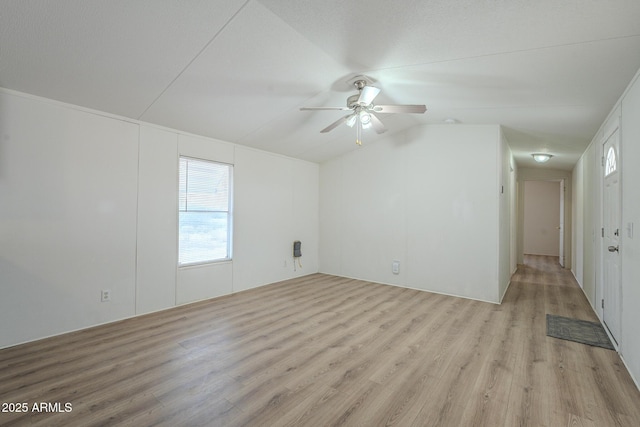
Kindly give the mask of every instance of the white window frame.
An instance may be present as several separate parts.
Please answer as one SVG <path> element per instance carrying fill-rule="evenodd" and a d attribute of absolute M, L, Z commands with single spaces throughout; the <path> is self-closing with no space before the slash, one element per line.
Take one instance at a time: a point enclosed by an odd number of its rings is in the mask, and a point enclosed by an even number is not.
<path fill-rule="evenodd" d="M 232 164 L 188 156 L 180 155 L 178 169 L 178 233 L 178 267 L 182 267 L 223 262 L 232 260 L 233 214 L 233 166 Z M 181 228 L 181 214 L 190 212 L 193 213 L 197 212 L 220 213 L 226 214 L 226 256 L 222 257 L 212 257 L 204 259 L 199 259 L 195 261 L 182 261 Z M 226 210 L 212 209 L 193 209 L 189 210 L 189 194 L 188 179 L 184 185 L 185 198 L 183 207 L 181 196 L 183 193 L 181 182 L 182 166 L 184 160 L 187 166 L 191 163 L 208 164 L 219 166 L 225 166 L 228 171 L 228 194 Z"/>

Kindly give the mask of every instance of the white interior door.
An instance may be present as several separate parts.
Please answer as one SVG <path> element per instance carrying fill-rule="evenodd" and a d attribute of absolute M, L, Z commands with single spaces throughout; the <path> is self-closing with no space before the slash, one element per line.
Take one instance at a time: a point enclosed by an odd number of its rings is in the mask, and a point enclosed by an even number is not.
<path fill-rule="evenodd" d="M 604 242 L 603 247 L 603 320 L 615 340 L 619 340 L 621 324 L 621 296 L 620 229 L 620 182 L 619 133 L 618 128 L 606 141 L 603 146 L 604 162 L 603 207 Z"/>
<path fill-rule="evenodd" d="M 559 217 L 559 225 L 558 229 L 559 235 L 559 264 L 563 267 L 565 266 L 564 249 L 564 213 L 565 185 L 565 181 L 561 179 L 560 184 L 560 199 L 559 204 L 560 208 Z"/>

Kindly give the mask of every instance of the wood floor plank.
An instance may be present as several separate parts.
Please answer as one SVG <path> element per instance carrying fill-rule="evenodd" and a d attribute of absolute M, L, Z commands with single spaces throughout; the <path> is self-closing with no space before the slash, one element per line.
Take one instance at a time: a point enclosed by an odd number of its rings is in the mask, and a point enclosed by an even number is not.
<path fill-rule="evenodd" d="M 495 336 L 486 350 L 485 358 L 480 367 L 476 381 L 472 387 L 470 399 L 463 409 L 460 425 L 477 426 L 501 426 L 504 422 L 503 409 L 507 406 L 511 392 L 512 378 L 510 374 L 513 370 L 515 365 L 514 349 L 512 346 L 513 340 L 505 340 Z"/>
<path fill-rule="evenodd" d="M 513 277 L 501 305 L 486 303 L 319 273 L 135 318 L 0 350 L 0 402 L 70 402 L 72 412 L 42 413 L 0 413 L 0 425 L 83 426 L 104 425 L 300 426 L 315 425 L 476 426 L 640 426 L 640 394 L 616 352 L 546 336 L 546 313 L 598 321 L 570 272 L 561 268 L 554 257 L 528 256 Z"/>

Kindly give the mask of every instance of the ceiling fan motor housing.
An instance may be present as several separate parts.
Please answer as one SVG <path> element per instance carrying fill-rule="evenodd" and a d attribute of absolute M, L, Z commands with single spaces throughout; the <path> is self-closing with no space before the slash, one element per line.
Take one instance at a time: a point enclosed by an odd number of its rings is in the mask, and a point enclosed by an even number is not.
<path fill-rule="evenodd" d="M 360 95 L 358 94 L 350 96 L 347 99 L 347 107 L 353 109 L 359 106 L 358 100 Z"/>

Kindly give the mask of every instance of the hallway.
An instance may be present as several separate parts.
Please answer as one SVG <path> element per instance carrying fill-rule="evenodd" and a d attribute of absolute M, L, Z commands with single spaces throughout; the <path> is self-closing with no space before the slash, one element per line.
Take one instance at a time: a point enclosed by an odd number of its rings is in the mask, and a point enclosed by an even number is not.
<path fill-rule="evenodd" d="M 524 346 L 518 354 L 523 359 L 516 361 L 508 412 L 538 414 L 541 418 L 534 422 L 526 421 L 520 417 L 513 418 L 514 425 L 640 426 L 640 395 L 618 354 L 614 351 L 549 337 L 546 336 L 546 314 L 550 314 L 596 322 L 600 322 L 569 270 L 561 268 L 557 257 L 530 255 L 525 255 L 524 262 L 512 277 L 512 282 L 503 302 L 503 308 L 514 316 L 510 321 L 512 325 L 529 324 L 522 329 L 530 334 L 529 339 L 522 341 Z"/>
<path fill-rule="evenodd" d="M 527 287 L 527 285 L 537 285 L 544 288 L 544 294 L 545 314 L 550 314 L 598 322 L 598 318 L 591 308 L 588 301 L 573 276 L 571 271 L 560 266 L 557 256 L 524 255 L 524 264 L 518 266 L 516 273 L 512 276 L 510 288 L 517 287 Z M 507 302 L 507 298 L 513 289 L 508 292 L 503 303 Z"/>

